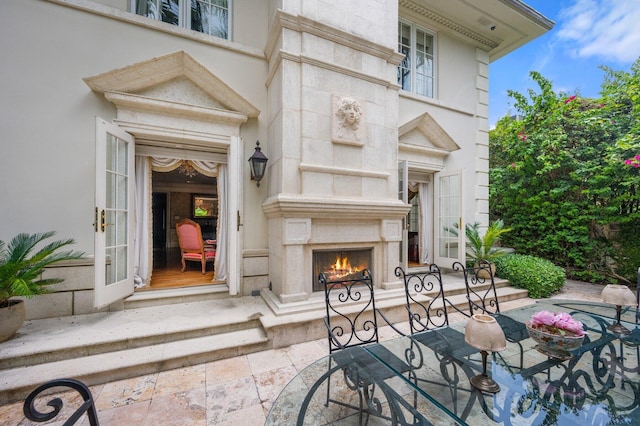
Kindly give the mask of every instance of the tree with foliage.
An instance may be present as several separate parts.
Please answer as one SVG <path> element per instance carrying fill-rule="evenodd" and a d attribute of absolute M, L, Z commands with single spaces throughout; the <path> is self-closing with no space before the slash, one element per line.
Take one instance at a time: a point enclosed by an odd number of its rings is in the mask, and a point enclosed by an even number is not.
<path fill-rule="evenodd" d="M 629 281 L 640 264 L 640 252 L 633 254 L 624 238 L 630 234 L 640 235 L 640 167 L 636 167 L 640 153 L 640 59 L 632 65 L 630 72 L 622 72 L 603 67 L 606 74 L 599 99 L 581 98 L 579 94 L 555 93 L 550 82 L 537 72 L 532 72 L 531 77 L 539 85 L 539 92 L 529 89 L 528 96 L 512 91 L 508 92 L 518 113 L 518 117 L 504 117 L 490 133 L 490 204 L 492 217 L 502 219 L 514 230 L 503 237 L 504 244 L 515 248 L 519 252 L 551 260 L 565 269 L 570 277 L 592 281 Z"/>

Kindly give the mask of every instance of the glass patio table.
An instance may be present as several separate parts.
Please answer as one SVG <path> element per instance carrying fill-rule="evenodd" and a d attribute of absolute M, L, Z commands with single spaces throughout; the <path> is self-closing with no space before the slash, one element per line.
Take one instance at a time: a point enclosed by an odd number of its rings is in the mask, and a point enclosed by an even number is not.
<path fill-rule="evenodd" d="M 625 425 L 640 424 L 640 326 L 637 322 L 637 308 L 623 308 L 621 323 L 633 332 L 626 336 L 610 333 L 606 327 L 615 321 L 615 307 L 598 303 L 550 300 L 495 315 L 508 340 L 507 350 L 490 355 L 487 370 L 501 388 L 497 394 L 481 392 L 471 386 L 469 380 L 482 372 L 481 357 L 478 351 L 464 342 L 464 322 L 412 335 L 395 338 L 376 344 L 347 349 L 323 358 L 302 371 L 288 384 L 274 403 L 267 419 L 267 424 L 365 424 L 458 424 L 462 425 L 493 424 L 516 425 Z M 556 359 L 539 352 L 534 341 L 529 337 L 524 324 L 536 311 L 569 312 L 574 318 L 583 322 L 587 333 L 582 346 L 571 352 L 570 359 Z"/>

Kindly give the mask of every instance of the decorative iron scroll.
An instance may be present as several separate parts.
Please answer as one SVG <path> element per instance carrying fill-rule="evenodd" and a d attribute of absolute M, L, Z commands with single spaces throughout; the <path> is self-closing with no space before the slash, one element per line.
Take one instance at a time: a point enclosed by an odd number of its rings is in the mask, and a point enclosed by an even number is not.
<path fill-rule="evenodd" d="M 370 271 L 365 269 L 349 279 L 339 279 L 335 281 L 329 281 L 324 273 L 320 273 L 318 281 L 325 291 L 326 311 L 325 321 L 329 334 L 329 342 L 330 352 L 348 347 L 378 342 L 378 329 L 372 279 Z M 358 312 L 354 314 L 350 312 L 347 314 L 349 307 L 359 302 Z"/>
<path fill-rule="evenodd" d="M 485 261 L 481 261 L 477 266 L 466 268 L 461 262 L 453 262 L 452 269 L 456 272 L 463 272 L 466 288 L 466 295 L 469 305 L 470 316 L 476 313 L 483 313 L 494 314 L 500 312 L 499 304 L 495 288 L 494 273 L 489 262 Z M 482 286 L 488 283 L 489 285 L 486 289 L 482 289 Z"/>
<path fill-rule="evenodd" d="M 431 264 L 428 271 L 407 274 L 400 266 L 395 269 L 395 276 L 403 279 L 405 289 L 406 305 L 409 315 L 409 321 L 412 334 L 449 325 L 446 301 L 442 283 L 441 272 L 437 265 Z"/>
<path fill-rule="evenodd" d="M 92 395 L 88 387 L 83 383 L 74 379 L 57 379 L 42 384 L 29 394 L 25 400 L 23 407 L 24 415 L 30 420 L 37 422 L 43 422 L 48 421 L 56 417 L 61 411 L 64 405 L 62 400 L 56 397 L 50 400 L 46 405 L 53 408 L 51 412 L 40 412 L 35 407 L 35 399 L 46 390 L 57 387 L 65 387 L 74 389 L 83 397 L 83 403 L 63 424 L 63 426 L 69 426 L 74 425 L 86 412 L 89 419 L 90 426 L 99 426 L 97 413 Z"/>

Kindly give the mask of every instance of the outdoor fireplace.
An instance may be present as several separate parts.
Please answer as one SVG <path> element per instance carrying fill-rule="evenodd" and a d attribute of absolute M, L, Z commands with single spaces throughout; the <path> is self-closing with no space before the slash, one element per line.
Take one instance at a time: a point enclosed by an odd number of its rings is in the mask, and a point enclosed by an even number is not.
<path fill-rule="evenodd" d="M 329 281 L 334 281 L 342 279 L 349 279 L 355 276 L 359 272 L 364 269 L 372 269 L 372 248 L 366 248 L 364 249 L 340 249 L 318 250 L 313 250 L 313 291 L 325 291 L 318 285 L 318 278 L 320 273 L 324 273 Z"/>

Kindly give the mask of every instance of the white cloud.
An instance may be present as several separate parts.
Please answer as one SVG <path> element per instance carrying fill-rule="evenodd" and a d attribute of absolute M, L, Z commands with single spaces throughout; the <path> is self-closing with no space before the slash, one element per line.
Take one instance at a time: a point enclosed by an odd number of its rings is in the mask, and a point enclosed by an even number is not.
<path fill-rule="evenodd" d="M 557 37 L 566 44 L 565 49 L 574 57 L 588 58 L 592 57 L 625 64 L 633 62 L 640 56 L 640 0 L 575 0 L 573 5 L 560 11 Z"/>

